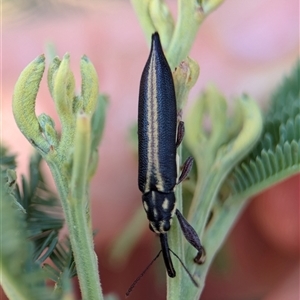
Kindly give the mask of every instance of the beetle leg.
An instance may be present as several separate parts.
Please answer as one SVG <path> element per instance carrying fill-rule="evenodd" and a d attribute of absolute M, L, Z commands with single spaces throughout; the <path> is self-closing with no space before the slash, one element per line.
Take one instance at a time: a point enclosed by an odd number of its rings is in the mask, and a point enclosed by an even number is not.
<path fill-rule="evenodd" d="M 198 250 L 198 252 L 195 258 L 194 259 L 195 262 L 199 264 L 203 264 L 205 261 L 205 256 L 206 256 L 204 248 L 201 243 L 197 233 L 196 233 L 195 229 L 191 226 L 178 209 L 176 209 L 176 215 L 183 233 L 186 239 L 194 248 Z"/>
<path fill-rule="evenodd" d="M 181 143 L 183 139 L 185 131 L 184 123 L 183 121 L 179 121 L 177 129 L 176 147 L 177 148 Z"/>
<path fill-rule="evenodd" d="M 176 184 L 178 184 L 182 182 L 182 181 L 186 179 L 190 172 L 192 168 L 194 159 L 191 156 L 187 158 L 182 167 L 182 170 L 180 175 Z"/>

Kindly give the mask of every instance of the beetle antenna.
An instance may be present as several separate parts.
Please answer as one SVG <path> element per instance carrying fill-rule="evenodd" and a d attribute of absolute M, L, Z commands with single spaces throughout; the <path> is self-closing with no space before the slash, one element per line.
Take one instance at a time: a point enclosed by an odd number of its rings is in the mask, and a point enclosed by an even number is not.
<path fill-rule="evenodd" d="M 185 265 L 178 255 L 169 248 L 170 252 L 178 259 L 185 270 L 186 272 L 189 276 L 194 285 L 198 288 L 199 288 L 199 286 L 195 279 L 194 278 Z"/>
<path fill-rule="evenodd" d="M 125 295 L 126 295 L 126 299 L 128 297 L 136 285 L 145 274 L 151 266 L 160 255 L 162 251 L 163 250 L 160 250 L 153 260 L 152 260 L 139 276 L 136 278 L 127 291 Z"/>

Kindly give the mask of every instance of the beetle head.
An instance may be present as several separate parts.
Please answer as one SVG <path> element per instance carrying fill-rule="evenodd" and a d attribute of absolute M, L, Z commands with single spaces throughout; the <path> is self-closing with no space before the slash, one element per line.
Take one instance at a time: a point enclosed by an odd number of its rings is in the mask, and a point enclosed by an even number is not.
<path fill-rule="evenodd" d="M 164 193 L 156 191 L 152 191 L 145 193 L 142 197 L 143 205 L 147 215 L 149 222 L 149 226 L 151 230 L 158 234 L 165 233 L 170 229 L 172 218 L 175 212 L 176 208 L 175 197 L 174 192 Z"/>

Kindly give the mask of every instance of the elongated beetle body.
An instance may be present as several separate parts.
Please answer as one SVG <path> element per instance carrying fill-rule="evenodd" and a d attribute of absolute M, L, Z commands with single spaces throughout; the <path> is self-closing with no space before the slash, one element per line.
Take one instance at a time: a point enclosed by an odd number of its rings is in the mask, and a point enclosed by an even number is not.
<path fill-rule="evenodd" d="M 139 164 L 138 185 L 140 190 L 143 194 L 142 199 L 143 205 L 149 221 L 149 226 L 152 231 L 159 235 L 160 239 L 163 256 L 167 272 L 170 277 L 175 277 L 176 275 L 172 262 L 169 249 L 167 235 L 172 223 L 172 218 L 176 214 L 183 232 L 187 240 L 198 250 L 197 259 L 197 263 L 203 263 L 205 253 L 198 236 L 193 228 L 176 208 L 176 201 L 174 191 L 176 184 L 185 179 L 192 165 L 193 159 L 189 158 L 183 167 L 183 171 L 178 182 L 177 181 L 176 149 L 183 137 L 184 127 L 181 121 L 177 126 L 177 113 L 175 92 L 172 73 L 163 52 L 158 33 L 152 34 L 152 42 L 150 54 L 142 74 L 139 93 L 138 120 L 138 138 Z"/>

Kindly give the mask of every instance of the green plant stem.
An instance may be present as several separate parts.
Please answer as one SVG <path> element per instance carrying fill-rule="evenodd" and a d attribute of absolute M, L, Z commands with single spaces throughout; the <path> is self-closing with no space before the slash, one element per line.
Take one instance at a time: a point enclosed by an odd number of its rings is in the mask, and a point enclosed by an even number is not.
<path fill-rule="evenodd" d="M 84 212 L 87 201 L 87 184 L 88 164 L 90 156 L 91 134 L 91 123 L 90 117 L 84 114 L 79 114 L 77 118 L 76 129 L 75 133 L 73 163 L 71 181 L 71 192 L 73 201 L 78 205 L 82 207 Z"/>
<path fill-rule="evenodd" d="M 188 260 L 187 266 L 189 271 L 193 274 L 199 285 L 199 289 L 196 289 L 192 284 L 189 277 L 185 273 L 180 279 L 179 283 L 173 285 L 167 288 L 176 290 L 169 293 L 173 297 L 168 298 L 169 300 L 192 299 L 200 299 L 193 296 L 196 294 L 200 295 L 204 286 L 205 277 L 211 262 L 211 260 L 205 262 L 205 264 L 201 266 L 194 264 L 193 259 L 196 254 L 195 250 L 190 244 L 186 243 L 184 252 L 185 256 Z M 190 222 L 198 233 L 200 232 L 200 228 L 199 223 L 205 224 L 206 223 L 200 222 L 200 218 L 207 218 L 206 214 L 209 213 L 211 206 L 213 202 L 211 200 L 215 198 L 218 192 L 218 185 L 221 184 L 220 180 L 221 176 L 217 171 L 210 174 L 205 182 L 202 182 L 201 187 L 197 186 L 194 197 L 200 197 L 201 200 L 207 204 L 201 207 L 201 210 L 196 210 L 198 214 L 194 214 Z M 205 245 L 206 253 L 210 250 L 215 254 L 215 249 L 209 249 L 202 239 L 202 243 Z M 210 201 L 205 201 L 203 198 L 204 195 Z M 217 187 L 216 189 L 212 189 L 211 187 Z M 203 266 L 206 268 L 203 272 Z M 201 272 L 200 276 L 197 275 Z M 191 211 L 195 211 L 192 208 Z M 200 233 L 199 235 L 200 239 L 201 237 Z M 170 281 L 175 280 L 171 279 Z"/>
<path fill-rule="evenodd" d="M 88 161 L 90 153 L 90 118 L 85 115 L 77 117 L 77 122 L 75 138 L 74 157 L 70 189 L 66 174 L 63 174 L 62 164 L 54 163 L 49 163 L 55 182 L 59 192 L 69 232 L 71 245 L 75 260 L 78 277 L 82 295 L 82 299 L 87 300 L 91 299 L 100 300 L 104 299 L 102 294 L 96 256 L 94 250 L 93 239 L 86 213 L 86 205 L 88 201 L 86 188 L 87 184 L 87 175 Z"/>
<path fill-rule="evenodd" d="M 207 258 L 206 262 L 201 266 L 194 264 L 190 266 L 190 271 L 197 276 L 200 284 L 200 289 L 196 290 L 191 289 L 188 284 L 187 279 L 183 277 L 182 288 L 182 293 L 188 299 L 198 299 L 204 286 L 205 278 L 212 260 L 231 228 L 238 215 L 245 204 L 241 201 L 232 206 L 223 205 L 223 208 L 217 202 L 219 190 L 224 179 L 228 174 L 236 163 L 249 152 L 259 138 L 262 130 L 262 117 L 259 109 L 256 103 L 251 99 L 245 96 L 240 99 L 241 111 L 243 118 L 243 123 L 240 131 L 238 135 L 226 145 L 221 146 L 218 151 L 212 151 L 212 153 L 217 153 L 214 162 L 210 165 L 203 164 L 205 173 L 198 177 L 197 184 L 192 205 L 190 209 L 190 220 L 203 243 L 204 247 L 206 248 Z M 214 222 L 211 227 L 214 228 L 213 235 L 206 230 L 207 220 L 214 206 L 214 219 L 218 226 L 217 228 Z M 194 256 L 194 249 L 189 245 L 187 245 L 186 257 Z M 196 156 L 197 166 L 199 170 L 201 167 L 201 156 Z"/>
<path fill-rule="evenodd" d="M 255 144 L 259 138 L 262 131 L 262 118 L 260 110 L 255 101 L 245 96 L 239 100 L 244 121 L 240 132 L 236 138 L 218 150 L 216 158 L 213 164 L 205 169 L 206 176 L 201 179 L 199 176 L 197 186 L 190 211 L 191 220 L 197 224 L 195 229 L 199 233 L 200 238 L 202 238 L 206 224 L 211 208 L 214 203 L 221 184 L 222 184 L 223 180 L 228 174 L 237 162 L 239 162 L 249 151 Z M 196 161 L 201 161 L 199 157 L 196 157 Z M 200 163 L 197 165 L 199 170 L 201 168 Z"/>
<path fill-rule="evenodd" d="M 150 44 L 151 35 L 156 31 L 149 13 L 149 4 L 151 0 L 131 0 L 131 3 L 135 11 L 141 25 L 141 26 L 145 33 L 147 38 L 148 44 Z"/>
<path fill-rule="evenodd" d="M 86 218 L 85 211 L 78 210 L 75 203 L 73 203 L 68 210 L 66 218 L 73 226 L 69 227 L 70 239 L 75 260 L 76 264 L 76 268 L 79 280 L 80 287 L 82 295 L 82 299 L 86 300 L 91 299 L 104 299 L 102 295 L 98 270 L 98 266 L 92 238 L 90 237 L 92 236 L 88 226 Z M 69 199 L 70 203 L 75 199 Z"/>
<path fill-rule="evenodd" d="M 214 169 L 216 170 L 211 171 L 204 180 L 202 180 L 201 184 L 196 188 L 194 196 L 198 201 L 196 203 L 196 207 L 191 207 L 192 216 L 191 221 L 194 224 L 196 224 L 196 228 L 195 228 L 198 233 L 200 238 L 202 238 L 208 216 L 210 212 L 215 199 L 218 193 L 221 184 L 223 179 L 226 175 L 223 170 L 218 169 Z M 198 207 L 201 202 L 201 209 Z M 198 213 L 192 213 L 196 211 Z"/>
<path fill-rule="evenodd" d="M 219 205 L 215 207 L 215 220 L 213 224 L 208 228 L 203 240 L 205 244 L 208 251 L 207 259 L 205 264 L 201 267 L 201 272 L 207 272 L 217 252 L 212 249 L 219 249 L 225 240 L 229 232 L 228 228 L 231 228 L 238 219 L 238 217 L 243 210 L 247 205 L 248 201 L 244 199 L 238 199 L 240 200 L 233 205 L 227 205 L 223 206 Z"/>
<path fill-rule="evenodd" d="M 172 259 L 174 267 L 176 271 L 176 278 L 171 278 L 167 275 L 167 299 L 169 300 L 174 299 L 181 294 L 181 286 L 180 282 L 181 282 L 183 276 L 185 276 L 183 269 L 178 259 L 173 256 L 174 259 Z M 183 240 L 179 223 L 176 216 L 174 216 L 172 224 L 171 229 L 168 234 L 169 247 L 181 258 L 183 262 L 185 257 L 184 253 Z M 182 184 L 176 186 L 175 194 L 176 200 L 176 205 L 178 210 L 182 212 Z M 178 171 L 182 161 L 182 148 L 183 147 L 179 146 L 177 152 L 178 157 L 177 161 Z"/>
<path fill-rule="evenodd" d="M 215 256 L 217 253 L 217 249 L 219 249 L 225 240 L 234 224 L 237 220 L 239 216 L 248 203 L 249 202 L 244 200 L 241 199 L 233 205 L 228 205 L 222 206 L 220 205 L 214 206 L 214 222 L 206 231 L 202 242 L 205 246 L 206 252 L 206 260 L 204 264 L 200 266 L 195 266 L 191 271 L 195 272 L 195 276 L 200 287 L 199 289 L 193 289 L 189 288 L 188 284 L 187 279 L 183 278 L 187 282 L 182 283 L 183 287 L 183 292 L 186 299 L 195 300 L 199 299 L 205 285 L 206 275 L 207 274 Z"/>
<path fill-rule="evenodd" d="M 50 165 L 50 168 L 58 190 L 65 216 L 66 224 L 67 224 L 72 248 L 76 264 L 76 268 L 82 295 L 82 299 L 86 300 L 91 299 L 97 299 L 101 300 L 104 299 L 102 294 L 97 264 L 95 257 L 94 247 L 91 232 L 89 229 L 88 223 L 86 217 L 85 210 L 80 209 L 68 191 L 67 184 L 64 180 L 60 170 L 56 166 Z"/>
<path fill-rule="evenodd" d="M 200 1 L 190 0 L 178 0 L 178 18 L 172 38 L 171 42 L 167 50 L 167 55 L 168 61 L 172 70 L 179 65 L 179 63 L 187 57 L 190 50 L 195 39 L 197 33 L 201 24 L 205 18 L 210 12 L 218 7 L 224 0 L 211 1 L 207 1 L 211 6 L 206 5 L 202 6 L 198 3 Z"/>
<path fill-rule="evenodd" d="M 201 5 L 198 3 L 202 1 L 189 0 L 178 0 L 178 17 L 174 32 L 171 38 L 169 37 L 161 37 L 163 41 L 164 39 L 170 40 L 170 44 L 164 46 L 167 46 L 166 56 L 172 71 L 178 66 L 180 62 L 186 59 L 194 41 L 200 25 L 206 17 L 208 15 L 221 4 L 225 0 L 213 0 L 203 1 Z M 157 30 L 154 21 L 149 13 L 149 8 L 151 0 L 131 0 L 131 3 L 135 10 L 140 23 L 146 35 L 148 43 L 150 42 L 151 35 Z"/>

